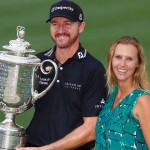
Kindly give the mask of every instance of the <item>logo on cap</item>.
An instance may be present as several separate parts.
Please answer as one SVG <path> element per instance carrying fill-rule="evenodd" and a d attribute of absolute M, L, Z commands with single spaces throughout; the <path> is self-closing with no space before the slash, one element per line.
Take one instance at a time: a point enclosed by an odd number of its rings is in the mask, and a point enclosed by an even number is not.
<path fill-rule="evenodd" d="M 62 6 L 56 7 L 58 6 L 54 7 L 51 9 L 51 12 L 54 12 L 56 10 L 70 10 L 72 12 L 75 10 L 71 7 Z"/>
<path fill-rule="evenodd" d="M 83 18 L 81 13 L 79 16 L 79 20 L 81 20 L 82 22 Z"/>

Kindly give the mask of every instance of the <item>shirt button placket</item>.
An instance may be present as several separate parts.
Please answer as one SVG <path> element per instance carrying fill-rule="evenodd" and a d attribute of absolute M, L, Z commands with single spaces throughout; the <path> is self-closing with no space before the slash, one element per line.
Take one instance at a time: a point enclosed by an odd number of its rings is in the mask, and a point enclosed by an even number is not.
<path fill-rule="evenodd" d="M 59 81 L 61 80 L 57 80 L 57 83 L 61 82 Z"/>
<path fill-rule="evenodd" d="M 63 67 L 60 67 L 60 70 L 63 70 Z"/>
<path fill-rule="evenodd" d="M 60 70 L 63 70 L 63 67 L 59 67 Z M 60 81 L 58 78 L 56 82 L 59 83 Z"/>

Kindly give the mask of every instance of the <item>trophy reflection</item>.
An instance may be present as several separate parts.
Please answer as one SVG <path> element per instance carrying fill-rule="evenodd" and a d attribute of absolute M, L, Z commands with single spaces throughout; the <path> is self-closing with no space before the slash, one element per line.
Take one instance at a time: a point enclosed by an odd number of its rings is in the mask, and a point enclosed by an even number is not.
<path fill-rule="evenodd" d="M 42 62 L 36 56 L 29 54 L 36 51 L 31 49 L 30 43 L 24 40 L 25 32 L 25 28 L 21 26 L 17 26 L 17 39 L 9 41 L 8 45 L 2 46 L 9 51 L 0 51 L 0 109 L 5 115 L 4 121 L 0 123 L 0 149 L 7 150 L 13 150 L 17 146 L 25 146 L 25 141 L 26 139 L 25 134 L 25 130 L 22 126 L 15 124 L 15 117 L 16 115 L 26 111 L 30 108 L 31 104 L 34 104 L 36 100 L 45 95 L 48 90 L 52 87 L 57 77 L 58 71 L 57 64 L 53 61 L 48 59 Z M 36 91 L 38 84 L 39 75 L 35 73 L 39 68 L 43 74 L 50 74 L 54 70 L 54 76 L 49 86 L 43 91 L 39 93 Z"/>

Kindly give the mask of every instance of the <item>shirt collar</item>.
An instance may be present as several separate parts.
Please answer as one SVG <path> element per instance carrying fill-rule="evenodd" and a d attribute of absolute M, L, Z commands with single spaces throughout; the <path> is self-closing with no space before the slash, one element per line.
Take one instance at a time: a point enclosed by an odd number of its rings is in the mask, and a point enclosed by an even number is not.
<path fill-rule="evenodd" d="M 80 44 L 78 49 L 76 53 L 74 54 L 72 58 L 74 59 L 78 59 L 77 60 L 85 58 L 87 54 L 87 50 L 82 47 L 81 44 Z M 46 53 L 44 55 L 49 58 L 54 59 L 55 59 L 55 55 L 56 47 L 55 45 L 54 48 L 52 48 Z"/>
<path fill-rule="evenodd" d="M 80 44 L 78 49 L 76 53 L 74 54 L 72 58 L 80 60 L 78 59 L 81 59 L 85 58 L 87 54 L 87 50 L 82 47 L 81 44 Z"/>

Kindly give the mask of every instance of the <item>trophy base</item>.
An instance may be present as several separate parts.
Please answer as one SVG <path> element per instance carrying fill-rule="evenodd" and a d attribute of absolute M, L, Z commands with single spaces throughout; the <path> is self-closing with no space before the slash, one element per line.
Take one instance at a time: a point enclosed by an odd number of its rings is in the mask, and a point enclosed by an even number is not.
<path fill-rule="evenodd" d="M 0 123 L 0 150 L 15 150 L 15 147 L 24 147 L 25 145 L 26 139 L 25 135 L 25 131 L 23 127 L 19 126 L 15 125 L 17 126 L 6 126 L 2 123 Z"/>

